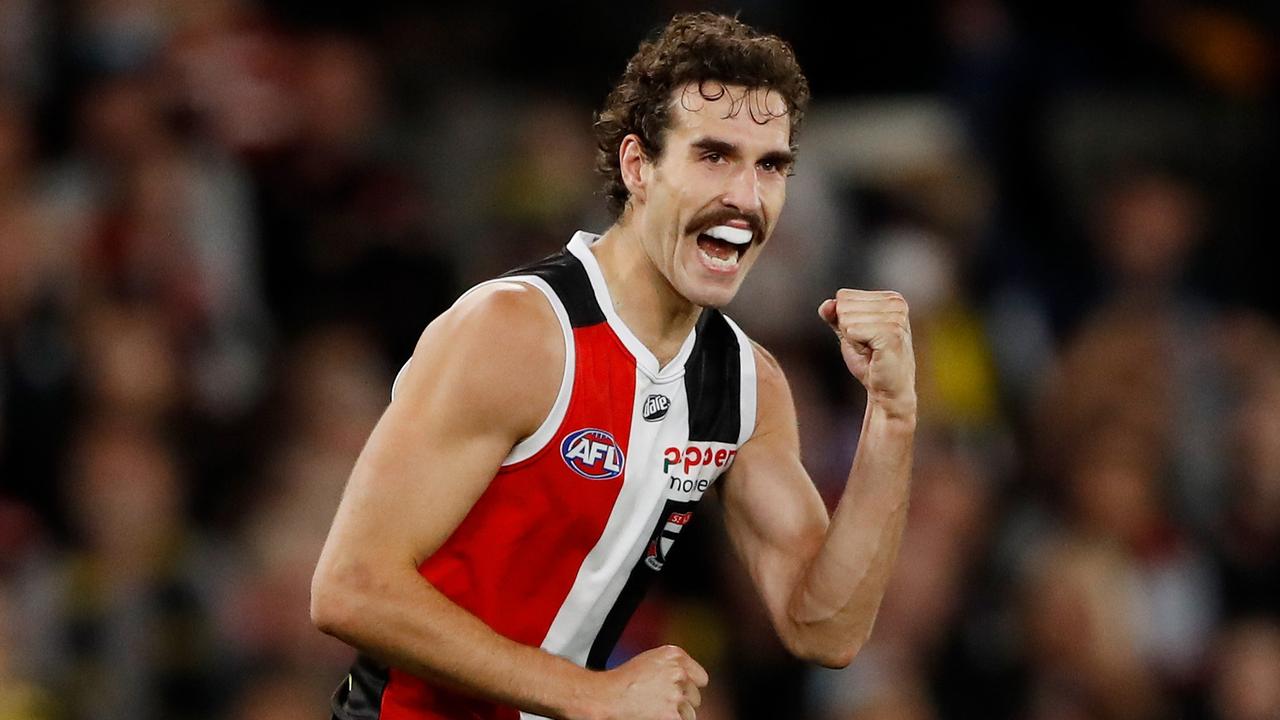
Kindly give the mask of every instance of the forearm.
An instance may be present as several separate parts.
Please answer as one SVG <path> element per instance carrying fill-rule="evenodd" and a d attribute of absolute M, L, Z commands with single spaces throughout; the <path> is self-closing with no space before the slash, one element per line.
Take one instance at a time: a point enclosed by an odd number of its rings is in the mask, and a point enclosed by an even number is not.
<path fill-rule="evenodd" d="M 320 629 L 400 670 L 462 692 L 549 717 L 571 720 L 596 717 L 599 709 L 592 706 L 588 691 L 592 673 L 557 656 L 503 637 L 427 583 L 410 567 L 378 577 L 352 566 L 318 577 L 313 589 L 313 618 Z"/>
<path fill-rule="evenodd" d="M 792 649 L 825 664 L 846 665 L 869 636 L 899 549 L 907 512 L 915 422 L 914 411 L 891 413 L 873 402 L 866 413 L 857 452 L 844 491 L 822 543 L 797 582 L 787 607 Z"/>

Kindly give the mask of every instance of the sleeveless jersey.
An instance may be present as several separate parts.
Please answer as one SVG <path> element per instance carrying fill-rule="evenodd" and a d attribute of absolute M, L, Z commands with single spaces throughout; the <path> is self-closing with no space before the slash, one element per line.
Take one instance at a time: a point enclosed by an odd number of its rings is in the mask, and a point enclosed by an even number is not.
<path fill-rule="evenodd" d="M 754 431 L 756 408 L 756 373 L 752 346 L 745 333 L 717 310 L 706 308 L 675 358 L 663 367 L 618 317 L 590 245 L 598 236 L 579 231 L 561 252 L 489 282 L 518 281 L 540 289 L 556 313 L 566 345 L 565 366 L 557 399 L 541 427 L 513 448 L 488 487 L 445 543 L 419 567 L 420 574 L 438 590 L 504 636 L 594 669 L 603 669 L 617 640 L 693 513 L 697 502 L 733 461 L 739 447 Z M 451 692 L 361 655 L 334 698 L 334 715 L 342 720 L 528 720 L 537 716 Z"/>

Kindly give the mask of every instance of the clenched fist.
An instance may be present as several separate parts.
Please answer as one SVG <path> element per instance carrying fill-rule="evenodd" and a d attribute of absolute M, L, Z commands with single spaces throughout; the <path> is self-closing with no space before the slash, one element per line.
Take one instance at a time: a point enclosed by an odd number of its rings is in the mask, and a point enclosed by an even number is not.
<path fill-rule="evenodd" d="M 611 720 L 696 720 L 696 710 L 701 702 L 700 688 L 707 686 L 708 675 L 702 667 L 680 648 L 668 645 L 647 651 L 616 668 L 598 675 L 600 696 L 608 710 L 603 716 Z"/>
<path fill-rule="evenodd" d="M 916 406 L 915 383 L 915 364 L 907 302 L 896 292 L 840 289 L 835 298 L 825 300 L 818 308 L 819 315 L 833 330 L 839 339 L 842 355 L 850 372 L 866 388 L 869 403 L 880 405 L 891 417 L 914 418 Z"/>

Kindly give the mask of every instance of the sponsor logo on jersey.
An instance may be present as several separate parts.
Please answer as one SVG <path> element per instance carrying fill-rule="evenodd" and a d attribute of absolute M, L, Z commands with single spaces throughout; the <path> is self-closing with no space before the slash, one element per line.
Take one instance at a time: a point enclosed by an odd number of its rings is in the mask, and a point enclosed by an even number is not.
<path fill-rule="evenodd" d="M 670 404 L 669 398 L 660 394 L 651 394 L 645 399 L 642 411 L 642 416 L 644 420 L 651 422 L 656 422 L 664 418 L 667 414 Z"/>
<path fill-rule="evenodd" d="M 561 445 L 562 458 L 570 468 L 583 477 L 594 480 L 605 480 L 618 477 L 622 472 L 625 465 L 625 457 L 620 447 L 611 434 L 602 430 L 590 428 L 576 431 L 566 436 Z"/>
<path fill-rule="evenodd" d="M 684 448 L 674 447 L 669 447 L 664 450 L 664 460 L 663 473 L 669 473 L 674 468 L 680 468 L 685 475 L 689 474 L 696 467 L 711 466 L 722 468 L 730 464 L 737 453 L 737 449 L 721 448 L 716 448 L 709 446 L 690 445 Z"/>

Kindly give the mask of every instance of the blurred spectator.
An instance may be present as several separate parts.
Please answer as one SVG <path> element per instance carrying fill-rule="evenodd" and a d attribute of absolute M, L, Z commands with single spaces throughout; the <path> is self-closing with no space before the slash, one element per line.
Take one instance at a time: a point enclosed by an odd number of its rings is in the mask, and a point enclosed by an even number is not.
<path fill-rule="evenodd" d="M 37 97 L 42 90 L 48 90 L 49 72 L 49 51 L 52 9 L 40 0 L 10 0 L 0 4 L 0 95 L 7 91 Z"/>
<path fill-rule="evenodd" d="M 227 716 L 239 720 L 309 720 L 331 714 L 328 693 L 332 687 L 317 688 L 314 683 L 285 672 L 269 671 L 255 677 L 239 695 L 231 711 Z"/>
<path fill-rule="evenodd" d="M 292 337 L 328 319 L 353 320 L 372 330 L 387 355 L 407 359 L 423 327 L 456 298 L 456 282 L 451 264 L 437 248 L 424 191 L 381 145 L 386 128 L 380 71 L 368 46 L 338 35 L 319 35 L 297 44 L 296 75 L 288 89 L 295 133 L 280 138 L 282 144 L 262 150 L 253 156 L 260 223 L 265 238 L 263 258 L 267 296 L 286 332 Z"/>
<path fill-rule="evenodd" d="M 1190 184 L 1164 172 L 1143 171 L 1124 175 L 1098 195 L 1096 245 L 1107 284 L 1100 301 L 1070 340 L 1043 399 L 1045 442 L 1055 444 L 1046 458 L 1049 467 L 1060 467 L 1078 449 L 1075 444 L 1097 424 L 1113 417 L 1150 437 L 1169 458 L 1169 478 L 1165 491 L 1179 514 L 1201 530 L 1209 525 L 1222 500 L 1221 483 L 1225 470 L 1223 423 L 1216 421 L 1230 404 L 1223 356 L 1215 338 L 1219 310 L 1187 281 L 1187 260 L 1204 233 L 1205 211 L 1203 198 Z"/>
<path fill-rule="evenodd" d="M 230 667 L 212 621 L 226 582 L 225 563 L 215 548 L 186 525 L 182 471 L 170 448 L 152 430 L 124 419 L 101 418 L 83 427 L 77 438 L 67 490 L 76 548 L 37 555 L 19 575 L 17 614 L 19 632 L 18 653 L 36 680 L 53 690 L 60 714 L 73 719 L 118 718 L 217 717 L 228 688 Z"/>
<path fill-rule="evenodd" d="M 1256 318 L 1238 318 L 1224 340 L 1237 356 L 1232 366 L 1237 372 L 1241 401 L 1227 424 L 1232 443 L 1227 505 L 1215 529 L 1223 598 L 1230 616 L 1280 612 L 1280 331 Z"/>
<path fill-rule="evenodd" d="M 79 345 L 85 349 L 83 364 L 80 369 L 84 407 L 87 412 L 109 414 L 127 418 L 141 427 L 158 429 L 175 418 L 184 401 L 186 388 L 182 362 L 171 328 L 161 309 L 154 305 L 132 305 L 103 303 L 91 307 L 80 324 Z"/>
<path fill-rule="evenodd" d="M 300 340 L 284 370 L 286 388 L 277 420 L 282 433 L 274 439 L 255 493 L 246 499 L 247 511 L 241 519 L 243 563 L 232 594 L 233 610 L 224 619 L 223 633 L 234 642 L 238 656 L 253 673 L 278 669 L 326 698 L 351 662 L 350 647 L 315 631 L 310 621 L 310 578 L 348 474 L 390 395 L 389 373 L 371 339 L 357 329 L 337 326 L 319 329 Z"/>
<path fill-rule="evenodd" d="M 1171 690 L 1192 682 L 1201 667 L 1218 608 L 1214 575 L 1208 559 L 1168 514 L 1160 482 L 1162 458 L 1144 437 L 1131 433 L 1122 425 L 1102 421 L 1081 449 L 1069 477 L 1068 501 L 1079 535 L 1112 543 L 1132 561 L 1136 592 L 1145 620 L 1135 640 L 1145 662 Z"/>
<path fill-rule="evenodd" d="M 55 704 L 48 690 L 34 683 L 26 674 L 15 641 L 16 632 L 13 626 L 17 620 L 13 611 L 12 593 L 7 582 L 0 581 L 0 720 L 52 720 L 55 716 Z"/>
<path fill-rule="evenodd" d="M 83 268 L 86 294 L 148 299 L 164 310 L 166 320 L 190 358 L 192 399 L 202 411 L 219 418 L 245 412 L 261 388 L 259 382 L 267 322 L 256 282 L 257 254 L 247 178 L 225 155 L 195 146 L 175 131 L 163 102 L 168 89 L 152 74 L 111 77 L 93 86 L 86 99 L 86 116 L 79 154 L 63 168 L 56 187 L 67 213 L 79 212 L 86 228 Z"/>
<path fill-rule="evenodd" d="M 71 240 L 37 185 L 38 165 L 30 108 L 17 97 L 9 96 L 0 86 L 0 497 L 8 495 L 31 506 L 47 520 L 55 519 L 56 487 L 46 479 L 56 474 L 72 408 L 75 348 L 71 331 L 73 254 L 67 250 Z"/>
<path fill-rule="evenodd" d="M 1027 688 L 1022 716 L 1036 720 L 1083 718 L 1139 720 L 1162 717 L 1168 712 L 1159 693 L 1156 681 L 1141 655 L 1141 623 L 1146 621 L 1135 567 L 1127 558 L 1101 542 L 1068 537 L 1046 542 L 1028 566 L 1022 594 L 1027 646 Z"/>
<path fill-rule="evenodd" d="M 520 262 L 518 258 L 538 258 L 553 253 L 565 244 L 572 230 L 583 227 L 588 206 L 599 205 L 594 196 L 598 180 L 591 172 L 594 148 L 591 143 L 590 110 L 575 103 L 547 98 L 526 103 L 515 112 L 512 124 L 500 141 L 507 149 L 501 154 L 490 195 L 482 205 L 490 228 L 482 240 L 488 249 L 471 257 L 473 264 L 466 269 L 471 277 L 486 278 L 501 274 Z"/>
<path fill-rule="evenodd" d="M 1218 720 L 1263 720 L 1280 716 L 1280 637 L 1280 626 L 1274 621 L 1256 619 L 1233 624 L 1223 631 L 1218 649 L 1212 691 L 1213 709 L 1212 717 Z"/>

